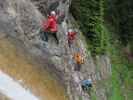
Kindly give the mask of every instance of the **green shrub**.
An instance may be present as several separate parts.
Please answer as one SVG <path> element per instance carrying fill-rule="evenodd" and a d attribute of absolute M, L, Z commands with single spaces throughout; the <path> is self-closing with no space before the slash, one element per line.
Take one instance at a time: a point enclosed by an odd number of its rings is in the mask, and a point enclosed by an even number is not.
<path fill-rule="evenodd" d="M 108 32 L 105 26 L 104 25 L 104 14 L 105 0 L 73 0 L 72 3 L 72 7 L 71 5 L 70 9 L 73 15 L 79 24 L 80 28 L 86 37 L 90 51 L 92 51 L 93 54 L 104 54 L 106 52 L 108 43 L 109 43 L 109 41 L 108 37 L 109 37 L 107 32 Z"/>

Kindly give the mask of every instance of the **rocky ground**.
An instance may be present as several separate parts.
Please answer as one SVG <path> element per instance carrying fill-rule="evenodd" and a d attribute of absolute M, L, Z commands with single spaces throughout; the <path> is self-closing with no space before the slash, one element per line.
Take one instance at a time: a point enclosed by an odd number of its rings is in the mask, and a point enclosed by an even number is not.
<path fill-rule="evenodd" d="M 103 80 L 108 79 L 111 73 L 111 68 L 110 61 L 109 57 L 105 55 L 101 56 L 97 56 L 94 60 L 89 53 L 86 48 L 86 44 L 85 40 L 80 31 L 73 23 L 74 22 L 75 22 L 73 18 L 70 14 L 69 11 L 69 7 L 71 3 L 71 0 L 16 0 L 10 1 L 12 0 L 6 0 L 4 1 L 0 0 L 0 32 L 3 33 L 7 33 L 2 36 L 9 36 L 21 41 L 25 46 L 26 49 L 40 61 L 40 63 L 45 64 L 50 72 L 55 73 L 55 74 L 65 87 L 66 88 L 66 92 L 71 100 L 81 100 L 78 98 L 82 98 L 82 100 L 89 100 L 92 98 L 87 93 L 83 92 L 80 86 L 79 82 L 84 79 L 92 78 L 95 84 L 96 93 L 95 93 L 98 99 L 99 100 L 107 100 L 106 95 L 106 91 L 103 87 L 99 87 L 98 82 Z M 45 45 L 44 46 L 44 41 L 41 40 L 41 36 L 39 32 L 41 25 L 41 21 L 46 19 L 46 16 L 50 10 L 55 10 L 63 15 L 58 19 L 59 24 L 59 29 L 58 36 L 60 44 L 58 45 L 55 44 L 55 40 L 51 37 L 48 38 L 50 38 L 49 42 Z M 81 71 L 74 71 L 75 63 L 72 58 L 73 53 L 78 50 L 80 49 L 83 53 L 85 57 L 85 64 L 82 65 Z M 68 28 L 74 28 L 77 32 L 78 34 L 72 48 L 69 48 L 67 42 L 66 33 Z"/>

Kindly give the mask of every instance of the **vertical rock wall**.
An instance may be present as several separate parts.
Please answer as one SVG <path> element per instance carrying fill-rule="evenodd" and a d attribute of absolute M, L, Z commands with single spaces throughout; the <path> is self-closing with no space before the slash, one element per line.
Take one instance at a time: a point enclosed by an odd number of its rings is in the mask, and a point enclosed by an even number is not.
<path fill-rule="evenodd" d="M 7 36 L 11 36 L 15 38 L 20 39 L 26 46 L 29 52 L 30 52 L 37 57 L 39 57 L 41 61 L 42 59 L 43 64 L 45 64 L 51 72 L 56 74 L 59 78 L 61 82 L 65 85 L 68 96 L 69 94 L 70 100 L 80 100 L 81 97 L 82 99 L 83 100 L 89 100 L 92 98 L 87 93 L 83 92 L 80 86 L 80 81 L 84 79 L 92 78 L 95 84 L 96 84 L 104 79 L 108 79 L 110 75 L 110 62 L 108 57 L 106 56 L 98 57 L 97 56 L 96 61 L 89 55 L 87 50 L 86 49 L 86 44 L 85 40 L 77 26 L 73 25 L 73 21 L 75 24 L 75 21 L 69 12 L 69 7 L 71 3 L 71 0 L 4 0 L 0 0 L 0 34 L 5 32 Z M 43 45 L 44 41 L 41 40 L 41 36 L 39 32 L 39 31 L 41 27 L 41 22 L 46 19 L 46 18 L 50 11 L 51 11 L 54 10 L 59 14 L 61 14 L 61 18 L 60 16 L 58 20 L 59 26 L 59 30 L 57 34 L 59 41 L 59 45 L 55 44 L 55 40 L 51 37 L 49 37 L 49 41 L 47 45 Z M 82 65 L 81 71 L 77 72 L 78 71 L 74 71 L 75 63 L 73 60 L 72 56 L 74 52 L 78 51 L 78 49 L 82 51 L 85 57 L 85 64 Z M 68 47 L 67 39 L 66 34 L 68 28 L 74 28 L 77 32 L 77 38 L 71 48 Z M 98 100 L 107 100 L 106 96 L 106 92 L 104 88 L 100 87 L 97 84 L 96 89 L 96 93 L 98 97 Z"/>

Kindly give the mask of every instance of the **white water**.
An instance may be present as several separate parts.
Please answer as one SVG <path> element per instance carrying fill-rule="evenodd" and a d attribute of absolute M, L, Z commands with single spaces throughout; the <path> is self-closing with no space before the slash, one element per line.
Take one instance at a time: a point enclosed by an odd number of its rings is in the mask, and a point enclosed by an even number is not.
<path fill-rule="evenodd" d="M 6 96 L 12 99 L 13 100 L 40 100 L 35 96 L 28 90 L 22 87 L 19 83 L 20 82 L 18 82 L 14 80 L 9 76 L 1 71 L 0 72 L 0 92 Z"/>

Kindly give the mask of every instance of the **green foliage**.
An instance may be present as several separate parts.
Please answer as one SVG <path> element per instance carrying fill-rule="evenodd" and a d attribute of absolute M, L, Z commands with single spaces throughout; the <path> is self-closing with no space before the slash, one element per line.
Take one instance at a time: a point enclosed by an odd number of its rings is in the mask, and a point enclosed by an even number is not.
<path fill-rule="evenodd" d="M 111 100 L 124 100 L 124 98 L 127 100 L 131 98 L 131 100 L 132 100 L 133 92 L 129 90 L 132 88 L 133 81 L 132 76 L 133 78 L 133 64 L 129 63 L 128 61 L 123 55 L 121 51 L 122 47 L 121 44 L 125 45 L 130 44 L 130 47 L 133 52 L 133 49 L 133 21 L 133 1 L 129 0 L 79 0 L 72 0 L 72 4 L 71 9 L 70 7 L 72 13 L 80 27 L 80 28 L 86 37 L 87 42 L 89 51 L 90 51 L 95 54 L 103 54 L 107 52 L 109 52 L 109 53 L 111 57 L 113 66 L 112 67 L 112 79 L 108 84 L 107 87 L 108 93 L 108 99 Z M 96 100 L 96 96 L 94 92 L 92 92 L 92 99 Z M 120 88 L 124 85 L 124 89 Z M 105 24 L 105 19 L 107 24 Z M 110 86 L 108 86 L 108 85 L 112 85 Z"/>
<path fill-rule="evenodd" d="M 105 0 L 73 0 L 72 2 L 71 11 L 73 15 L 79 24 L 82 31 L 83 31 L 84 35 L 86 35 L 89 46 L 89 49 L 95 54 L 102 54 L 106 52 L 107 46 L 109 42 L 108 36 L 109 37 L 107 32 L 108 32 L 105 26 L 104 25 L 104 14 Z"/>
<path fill-rule="evenodd" d="M 71 11 L 74 17 L 78 20 L 83 31 L 83 32 L 87 33 L 88 31 L 93 30 L 94 27 L 96 23 L 96 21 L 100 13 L 98 12 L 100 12 L 99 9 L 99 4 L 96 0 L 94 3 L 94 0 L 88 0 L 90 1 L 82 0 L 73 0 L 72 2 Z"/>
<path fill-rule="evenodd" d="M 133 94 L 132 96 L 133 92 L 130 90 L 132 87 L 132 85 L 133 81 L 131 77 L 132 77 L 133 72 L 128 69 L 128 64 L 125 63 L 125 64 L 121 62 L 121 64 L 115 63 L 112 67 L 112 89 L 113 89 L 112 93 L 111 100 L 124 100 L 126 97 L 126 100 L 132 100 L 131 97 L 133 97 Z M 121 86 L 125 86 L 124 87 L 122 90 Z"/>
<path fill-rule="evenodd" d="M 118 76 L 118 72 L 114 69 L 112 69 L 112 95 L 110 100 L 124 100 L 124 96 L 123 98 L 121 88 L 120 86 L 120 82 Z M 113 65 L 112 68 L 113 68 L 117 67 Z"/>
<path fill-rule="evenodd" d="M 106 10 L 106 14 L 105 16 L 107 21 L 112 24 L 112 26 L 116 27 L 115 28 L 115 32 L 118 36 L 119 38 L 122 42 L 122 44 L 127 45 L 127 44 L 131 44 L 132 47 L 133 45 L 132 46 L 133 40 L 133 27 L 132 29 L 133 25 L 133 1 L 131 0 L 106 0 L 108 1 L 107 4 L 108 5 Z"/>
<path fill-rule="evenodd" d="M 113 41 L 112 44 L 111 48 L 113 49 L 110 51 L 111 55 L 112 63 L 112 80 L 110 84 L 112 85 L 111 92 L 112 94 L 110 99 L 108 100 L 112 99 L 110 100 L 125 100 L 123 99 L 129 100 L 133 100 L 131 99 L 133 96 L 133 91 L 129 90 L 132 88 L 133 88 L 132 83 L 133 85 L 133 78 L 132 80 L 133 75 L 133 71 L 131 66 L 133 66 L 133 63 L 129 63 L 129 62 L 123 55 L 121 51 L 121 46 L 119 42 L 117 41 Z M 123 89 L 121 88 L 123 85 Z"/>
<path fill-rule="evenodd" d="M 97 100 L 96 94 L 96 90 L 93 86 L 91 92 L 91 100 Z"/>

